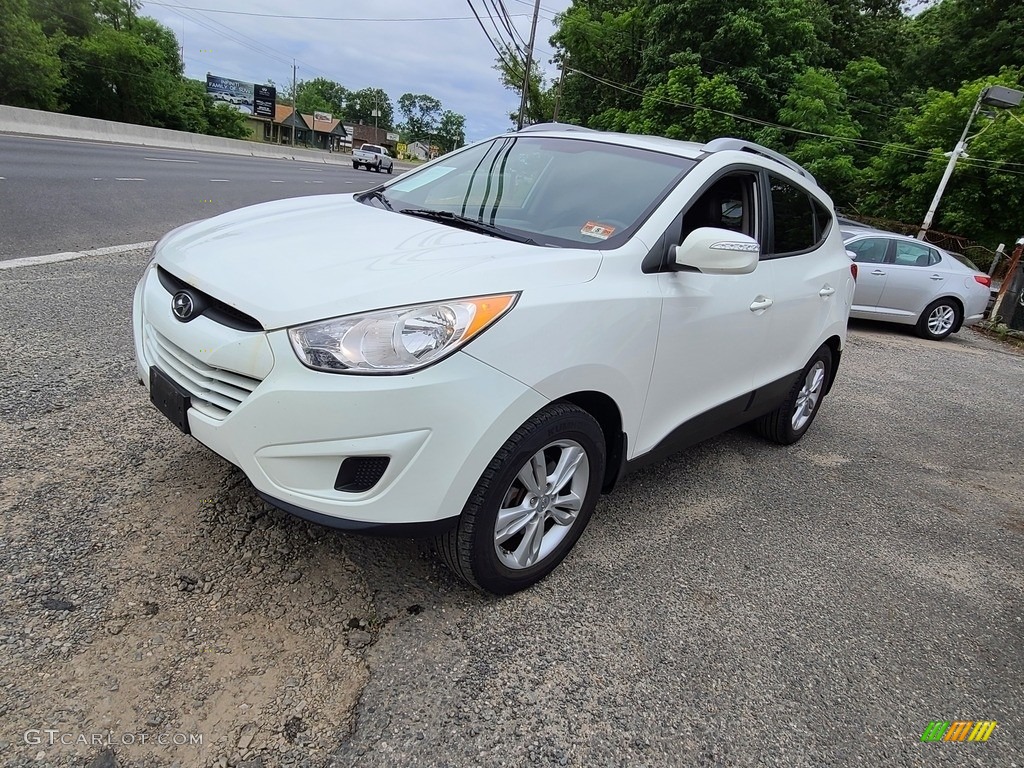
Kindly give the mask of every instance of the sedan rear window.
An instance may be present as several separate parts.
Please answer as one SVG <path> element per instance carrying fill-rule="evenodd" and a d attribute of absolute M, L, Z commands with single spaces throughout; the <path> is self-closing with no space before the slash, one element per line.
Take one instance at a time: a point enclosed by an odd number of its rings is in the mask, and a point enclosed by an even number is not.
<path fill-rule="evenodd" d="M 617 247 L 637 229 L 661 200 L 696 163 L 692 160 L 658 152 L 589 140 L 519 136 L 506 136 L 478 144 L 448 156 L 442 162 L 401 177 L 383 190 L 393 211 L 442 211 L 525 236 L 539 244 L 591 248 Z"/>

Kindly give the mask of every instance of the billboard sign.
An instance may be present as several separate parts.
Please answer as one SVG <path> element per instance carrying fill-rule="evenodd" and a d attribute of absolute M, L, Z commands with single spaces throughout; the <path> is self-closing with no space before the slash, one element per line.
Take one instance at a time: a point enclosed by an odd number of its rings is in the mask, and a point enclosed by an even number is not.
<path fill-rule="evenodd" d="M 245 114 L 251 114 L 256 116 L 273 118 L 276 98 L 276 89 L 272 86 L 255 84 L 207 74 L 206 91 L 216 101 L 226 103 Z"/>
<path fill-rule="evenodd" d="M 314 111 L 314 122 L 323 122 L 328 123 L 332 121 L 332 114 L 318 111 Z"/>
<path fill-rule="evenodd" d="M 276 96 L 276 87 L 268 85 L 254 84 L 254 101 L 253 114 L 260 117 L 274 118 L 275 114 Z"/>

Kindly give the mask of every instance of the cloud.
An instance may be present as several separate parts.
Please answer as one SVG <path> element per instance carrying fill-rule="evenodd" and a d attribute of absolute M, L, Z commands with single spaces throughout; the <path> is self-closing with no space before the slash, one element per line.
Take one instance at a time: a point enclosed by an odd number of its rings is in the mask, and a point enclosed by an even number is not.
<path fill-rule="evenodd" d="M 280 88 L 292 80 L 292 58 L 296 59 L 298 80 L 325 77 L 352 89 L 380 86 L 395 102 L 404 92 L 425 93 L 440 99 L 445 107 L 466 116 L 467 140 L 474 141 L 509 129 L 508 113 L 518 109 L 518 96 L 503 87 L 493 66 L 496 56 L 465 0 L 347 0 L 343 3 L 325 3 L 320 0 L 293 0 L 285 5 L 275 0 L 161 0 L 160 4 L 147 2 L 141 11 L 173 29 L 183 48 L 187 76 L 204 80 L 207 72 L 251 82 L 274 81 Z M 571 0 L 543 0 L 536 40 L 535 58 L 550 71 L 548 38 L 555 32 L 549 19 L 569 6 Z M 505 4 L 521 37 L 528 40 L 533 0 L 506 0 Z M 486 15 L 484 0 L 473 1 L 492 37 L 497 36 Z M 341 20 L 283 18 L 281 14 L 292 16 L 345 17 Z M 401 21 L 426 17 L 462 17 L 453 20 Z M 238 12 L 216 14 L 209 9 Z"/>

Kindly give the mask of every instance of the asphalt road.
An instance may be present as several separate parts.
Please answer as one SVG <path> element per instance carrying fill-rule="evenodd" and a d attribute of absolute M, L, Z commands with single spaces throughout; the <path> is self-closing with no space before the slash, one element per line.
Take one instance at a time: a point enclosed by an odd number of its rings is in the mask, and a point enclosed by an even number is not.
<path fill-rule="evenodd" d="M 388 177 L 346 165 L 324 164 L 86 142 L 26 137 L 0 134 L 0 260 L 155 240 L 178 225 L 251 204 L 287 197 L 361 191 Z"/>
<path fill-rule="evenodd" d="M 837 383 L 804 441 L 790 448 L 766 444 L 741 428 L 628 478 L 604 500 L 573 553 L 548 579 L 525 593 L 498 600 L 474 593 L 437 564 L 424 543 L 343 536 L 266 508 L 234 470 L 159 417 L 135 382 L 129 326 L 130 299 L 145 253 L 0 271 L 0 308 L 12 333 L 0 337 L 6 374 L 0 380 L 0 546 L 5 562 L 0 590 L 0 764 L 103 766 L 97 749 L 26 744 L 24 729 L 200 731 L 205 749 L 116 745 L 121 766 L 492 766 L 1024 766 L 1024 483 L 1020 396 L 1024 355 L 968 330 L 940 343 L 924 342 L 902 329 L 855 322 Z M 921 743 L 921 733 L 931 720 L 997 720 L 987 743 Z"/>

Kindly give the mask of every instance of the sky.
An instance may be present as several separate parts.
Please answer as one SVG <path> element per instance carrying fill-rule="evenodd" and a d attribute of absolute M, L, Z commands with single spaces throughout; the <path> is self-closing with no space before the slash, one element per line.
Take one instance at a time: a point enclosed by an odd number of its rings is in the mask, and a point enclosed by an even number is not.
<path fill-rule="evenodd" d="M 466 139 L 471 142 L 506 131 L 512 125 L 507 113 L 518 110 L 519 96 L 503 87 L 493 66 L 497 55 L 472 13 L 469 0 L 288 0 L 143 0 L 141 14 L 152 17 L 171 28 L 183 46 L 186 76 L 204 81 L 208 73 L 255 83 L 275 82 L 280 89 L 292 79 L 292 58 L 297 59 L 297 80 L 327 77 L 354 91 L 366 87 L 382 87 L 392 99 L 397 122 L 401 120 L 396 102 L 403 93 L 428 94 L 439 99 L 445 107 L 466 117 Z M 550 81 L 557 78 L 557 69 L 548 62 L 554 52 L 548 41 L 554 30 L 552 18 L 571 4 L 571 0 L 541 0 L 534 55 Z M 524 41 L 528 40 L 534 0 L 503 0 L 513 23 Z M 489 0 L 471 0 L 493 39 L 498 37 L 486 14 Z M 314 19 L 288 18 L 301 16 L 330 17 Z"/>

